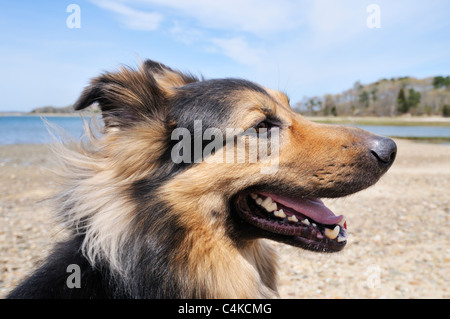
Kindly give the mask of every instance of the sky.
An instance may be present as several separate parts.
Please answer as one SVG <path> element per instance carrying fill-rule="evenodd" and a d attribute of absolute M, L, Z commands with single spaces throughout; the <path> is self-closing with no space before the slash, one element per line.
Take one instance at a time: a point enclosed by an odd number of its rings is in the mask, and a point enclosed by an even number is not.
<path fill-rule="evenodd" d="M 339 93 L 352 87 L 355 82 L 370 83 L 383 78 L 411 76 L 420 78 L 450 74 L 450 0 L 341 0 L 296 0 L 225 0 L 127 0 L 43 1 L 0 1 L 0 111 L 29 111 L 34 108 L 50 105 L 60 107 L 73 104 L 90 80 L 102 72 L 116 70 L 122 65 L 137 67 L 140 60 L 151 59 L 165 64 L 173 68 L 207 78 L 244 78 L 287 94 L 293 104 L 308 96 Z"/>

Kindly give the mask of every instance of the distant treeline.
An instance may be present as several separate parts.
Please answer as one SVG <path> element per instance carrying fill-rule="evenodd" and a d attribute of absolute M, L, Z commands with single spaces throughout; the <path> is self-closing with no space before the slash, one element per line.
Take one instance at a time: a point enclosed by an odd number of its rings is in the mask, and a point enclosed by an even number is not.
<path fill-rule="evenodd" d="M 70 113 L 74 112 L 74 111 L 71 105 L 64 107 L 59 107 L 49 106 L 39 107 L 34 109 L 29 113 Z"/>
<path fill-rule="evenodd" d="M 403 114 L 420 115 L 435 115 L 450 116 L 450 76 L 438 76 L 423 79 L 419 79 L 411 77 L 404 77 L 380 80 L 374 83 L 364 85 L 357 81 L 352 88 L 336 95 L 327 94 L 323 96 L 306 97 L 301 101 L 293 106 L 296 111 L 305 115 L 336 116 L 394 116 Z"/>
<path fill-rule="evenodd" d="M 29 113 L 36 114 L 46 113 L 65 114 L 73 113 L 75 112 L 71 104 L 70 106 L 60 107 L 49 106 L 39 107 L 34 109 Z M 95 112 L 99 112 L 99 109 L 97 105 L 95 105 L 88 109 L 90 109 L 90 111 Z"/>
<path fill-rule="evenodd" d="M 294 110 L 305 115 L 332 116 L 393 116 L 405 114 L 418 115 L 439 115 L 450 117 L 450 76 L 438 76 L 420 79 L 410 77 L 405 77 L 386 79 L 382 79 L 374 83 L 364 85 L 357 81 L 352 88 L 345 91 L 340 94 L 309 97 L 304 98 L 293 106 Z M 72 105 L 64 107 L 58 107 L 48 106 L 36 108 L 30 113 L 70 113 L 74 112 Z M 95 105 L 89 109 L 93 112 L 99 112 L 99 107 Z"/>

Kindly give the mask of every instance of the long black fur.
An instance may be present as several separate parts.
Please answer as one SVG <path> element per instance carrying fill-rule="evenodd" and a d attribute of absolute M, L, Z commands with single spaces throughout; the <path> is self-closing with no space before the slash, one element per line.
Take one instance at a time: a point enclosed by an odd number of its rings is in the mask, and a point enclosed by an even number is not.
<path fill-rule="evenodd" d="M 81 252 L 81 244 L 84 236 L 78 236 L 65 242 L 57 244 L 53 252 L 41 267 L 32 274 L 29 278 L 14 289 L 7 297 L 11 299 L 90 299 L 103 299 L 107 298 L 120 297 L 120 294 L 114 293 L 119 290 L 113 286 L 108 271 L 93 268 Z M 67 284 L 67 280 L 71 273 L 66 271 L 69 264 L 75 264 L 79 266 L 81 271 L 81 275 L 80 279 L 83 284 L 83 289 L 73 288 L 69 288 Z"/>

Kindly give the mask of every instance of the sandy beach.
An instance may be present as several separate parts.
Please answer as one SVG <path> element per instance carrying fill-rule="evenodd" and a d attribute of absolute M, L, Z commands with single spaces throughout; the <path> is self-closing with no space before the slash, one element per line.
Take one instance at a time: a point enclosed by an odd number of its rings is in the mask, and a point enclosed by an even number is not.
<path fill-rule="evenodd" d="M 342 252 L 334 254 L 323 254 L 313 253 L 273 242 L 280 255 L 279 288 L 282 298 L 450 298 L 450 145 L 428 144 L 396 139 L 398 146 L 397 159 L 390 171 L 374 186 L 361 192 L 342 199 L 325 200 L 326 204 L 337 214 L 346 215 L 350 235 L 347 246 Z M 45 145 L 7 145 L 0 148 L 0 299 L 27 275 L 40 260 L 45 257 L 54 242 L 64 235 L 62 230 L 53 222 L 51 209 L 45 199 L 55 192 L 57 186 L 50 170 L 52 166 L 52 155 Z"/>

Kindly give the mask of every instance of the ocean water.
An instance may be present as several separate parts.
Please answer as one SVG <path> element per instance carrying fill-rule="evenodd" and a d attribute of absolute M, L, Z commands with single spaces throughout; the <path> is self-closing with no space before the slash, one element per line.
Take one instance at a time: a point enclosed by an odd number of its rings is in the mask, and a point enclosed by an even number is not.
<path fill-rule="evenodd" d="M 77 140 L 82 136 L 84 131 L 82 118 L 75 116 L 54 116 L 43 118 L 36 116 L 0 116 L 0 145 L 17 144 L 41 144 L 50 143 L 55 140 L 46 128 L 45 120 L 58 127 Z M 373 133 L 386 136 L 397 137 L 450 137 L 450 127 L 428 126 L 376 126 L 360 125 L 359 127 Z"/>
<path fill-rule="evenodd" d="M 84 131 L 83 126 L 83 122 L 81 117 L 57 116 L 42 118 L 38 116 L 0 116 L 0 145 L 17 144 L 44 144 L 53 142 L 54 138 L 48 131 L 45 121 L 60 128 L 74 138 L 79 139 L 82 135 Z"/>
<path fill-rule="evenodd" d="M 368 131 L 380 135 L 394 137 L 403 137 L 436 138 L 446 138 L 450 137 L 450 126 L 445 127 L 443 126 L 386 126 L 364 125 L 354 125 Z"/>

